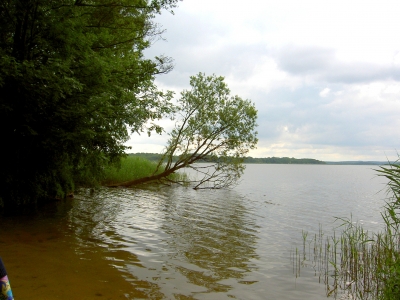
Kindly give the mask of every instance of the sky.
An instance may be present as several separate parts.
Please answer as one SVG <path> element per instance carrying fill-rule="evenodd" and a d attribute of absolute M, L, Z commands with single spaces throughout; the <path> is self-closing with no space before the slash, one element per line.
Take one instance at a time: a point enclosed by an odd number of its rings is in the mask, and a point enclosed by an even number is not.
<path fill-rule="evenodd" d="M 248 154 L 254 157 L 282 157 L 311 158 L 327 161 L 356 160 L 395 160 L 400 146 L 400 1 L 338 0 L 333 1 L 281 0 L 277 1 L 263 0 L 183 0 L 174 11 L 174 15 L 166 11 L 154 20 L 165 30 L 161 39 L 155 40 L 145 54 L 150 58 L 161 55 L 172 57 L 174 61 L 174 68 L 170 73 L 156 77 L 156 84 L 160 89 L 176 91 L 176 98 L 182 90 L 189 89 L 189 77 L 202 72 L 208 75 L 224 76 L 232 94 L 253 101 L 258 111 L 258 146 Z M 166 134 L 160 136 L 132 135 L 127 145 L 133 146 L 130 152 L 162 152 L 168 138 Z M 167 133 L 172 125 L 163 120 Z"/>

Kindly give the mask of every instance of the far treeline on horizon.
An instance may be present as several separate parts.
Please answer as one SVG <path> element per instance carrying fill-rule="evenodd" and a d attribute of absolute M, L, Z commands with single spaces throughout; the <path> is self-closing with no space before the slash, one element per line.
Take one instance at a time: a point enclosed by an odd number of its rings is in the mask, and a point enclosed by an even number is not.
<path fill-rule="evenodd" d="M 316 159 L 308 158 L 302 158 L 298 159 L 293 157 L 292 158 L 288 157 L 274 157 L 256 158 L 249 156 L 244 158 L 244 164 L 317 164 L 322 165 L 320 164 L 327 165 L 386 165 L 394 162 L 385 161 L 387 162 L 381 161 L 334 161 L 336 162 L 330 161 L 321 161 Z M 145 158 L 151 161 L 159 161 L 162 155 L 157 153 L 148 153 L 141 152 L 137 153 L 128 153 L 129 156 L 137 156 Z M 174 158 L 177 159 L 177 157 Z"/>

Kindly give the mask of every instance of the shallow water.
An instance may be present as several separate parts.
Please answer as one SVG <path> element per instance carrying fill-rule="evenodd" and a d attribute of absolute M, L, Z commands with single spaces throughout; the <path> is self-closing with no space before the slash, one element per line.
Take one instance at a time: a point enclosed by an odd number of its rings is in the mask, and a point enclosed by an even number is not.
<path fill-rule="evenodd" d="M 50 205 L 39 214 L 32 216 L 3 218 L 0 253 L 7 266 L 16 299 L 306 299 L 325 299 L 325 291 L 312 269 L 303 269 L 299 278 L 294 277 L 291 255 L 296 247 L 302 247 L 302 229 L 312 233 L 318 232 L 320 223 L 328 234 L 336 224 L 333 217 L 350 217 L 363 223 L 366 228 L 378 231 L 381 227 L 380 209 L 384 203 L 384 180 L 376 176 L 370 166 L 271 165 L 248 165 L 240 184 L 231 190 L 194 190 L 182 187 L 167 187 L 148 189 L 103 189 L 93 192 L 82 190 L 73 198 Z"/>

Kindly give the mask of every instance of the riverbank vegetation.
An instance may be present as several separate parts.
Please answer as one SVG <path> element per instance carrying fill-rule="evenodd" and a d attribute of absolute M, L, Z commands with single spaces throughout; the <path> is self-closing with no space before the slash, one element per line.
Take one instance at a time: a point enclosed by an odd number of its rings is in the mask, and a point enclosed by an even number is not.
<path fill-rule="evenodd" d="M 296 276 L 300 276 L 302 267 L 312 268 L 326 286 L 327 296 L 331 296 L 337 299 L 374 299 L 391 300 L 400 299 L 400 167 L 399 162 L 380 167 L 377 172 L 388 179 L 388 198 L 381 214 L 384 222 L 384 229 L 380 232 L 368 232 L 358 223 L 350 219 L 337 219 L 342 223 L 340 227 L 342 230 L 339 235 L 325 236 L 322 230 L 317 234 L 310 237 L 307 232 L 303 232 L 303 249 L 297 249 L 293 258 L 293 265 Z"/>
<path fill-rule="evenodd" d="M 151 161 L 145 158 L 136 156 L 129 156 L 122 158 L 119 164 L 107 166 L 104 172 L 103 178 L 100 180 L 99 184 L 106 186 L 115 185 L 119 183 L 151 176 L 154 174 L 157 174 L 156 170 L 158 165 L 156 161 Z M 174 173 L 167 177 L 166 181 L 180 182 L 184 185 L 188 180 L 187 174 L 182 173 Z M 164 170 L 159 169 L 157 173 L 161 173 Z"/>

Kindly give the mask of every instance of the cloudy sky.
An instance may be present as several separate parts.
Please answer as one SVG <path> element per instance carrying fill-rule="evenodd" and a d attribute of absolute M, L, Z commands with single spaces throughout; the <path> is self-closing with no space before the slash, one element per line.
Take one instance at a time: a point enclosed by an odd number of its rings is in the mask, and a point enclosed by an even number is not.
<path fill-rule="evenodd" d="M 157 40 L 145 54 L 151 57 L 162 54 L 173 58 L 175 67 L 169 74 L 157 77 L 156 83 L 162 89 L 169 89 L 178 92 L 189 87 L 189 77 L 200 72 L 224 76 L 232 92 L 255 103 L 259 114 L 258 125 L 259 139 L 258 148 L 249 154 L 254 157 L 286 156 L 298 158 L 312 158 L 328 161 L 351 160 L 378 160 L 395 159 L 400 148 L 400 1 L 338 0 L 333 1 L 263 0 L 183 0 L 175 10 L 175 16 L 165 12 L 155 20 L 167 31 L 162 35 L 165 40 Z M 128 144 L 133 146 L 132 152 L 161 152 L 167 136 L 135 136 Z"/>

